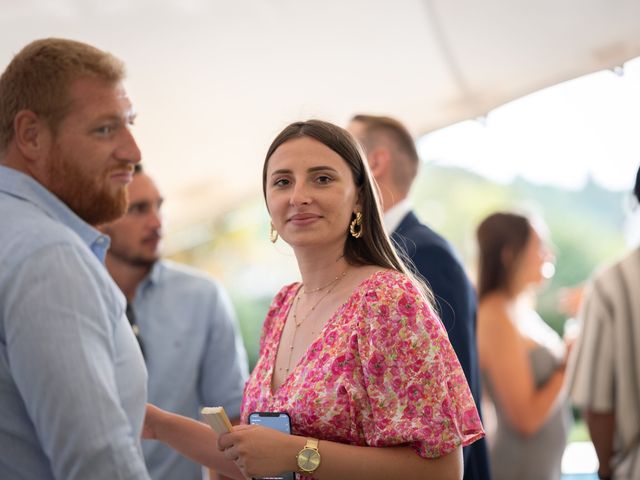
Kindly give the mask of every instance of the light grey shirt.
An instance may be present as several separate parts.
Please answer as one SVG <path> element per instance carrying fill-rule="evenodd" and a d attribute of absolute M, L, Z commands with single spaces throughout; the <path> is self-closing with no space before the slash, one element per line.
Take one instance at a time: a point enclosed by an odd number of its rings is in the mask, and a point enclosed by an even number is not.
<path fill-rule="evenodd" d="M 228 295 L 215 279 L 193 268 L 163 260 L 155 263 L 150 273 L 138 287 L 133 304 L 136 321 L 139 327 L 149 374 L 149 402 L 169 411 L 198 419 L 201 406 L 223 406 L 231 419 L 239 417 L 244 386 L 248 373 L 246 354 L 239 331 L 234 310 Z M 202 468 L 166 445 L 155 441 L 143 442 L 143 448 L 150 476 L 155 480 L 193 480 L 202 478 Z"/>
<path fill-rule="evenodd" d="M 32 178 L 12 169 L 0 165 L 0 479 L 106 479 L 148 479 L 142 456 L 139 438 L 143 422 L 146 393 L 146 371 L 139 348 L 124 314 L 125 300 L 102 264 L 109 239 L 83 221 L 62 202 Z"/>

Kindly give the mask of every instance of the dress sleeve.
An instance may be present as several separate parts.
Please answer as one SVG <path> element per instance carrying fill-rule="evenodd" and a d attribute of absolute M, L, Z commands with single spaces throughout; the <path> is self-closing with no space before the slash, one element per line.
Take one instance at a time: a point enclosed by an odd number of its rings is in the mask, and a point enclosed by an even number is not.
<path fill-rule="evenodd" d="M 419 455 L 426 458 L 438 458 L 450 452 L 460 445 L 466 446 L 485 435 L 463 372 L 441 322 L 417 289 L 405 275 L 391 273 L 385 276 L 363 294 L 359 323 L 358 348 L 362 364 L 366 392 L 372 413 L 364 420 L 365 439 L 370 446 L 412 445 Z"/>

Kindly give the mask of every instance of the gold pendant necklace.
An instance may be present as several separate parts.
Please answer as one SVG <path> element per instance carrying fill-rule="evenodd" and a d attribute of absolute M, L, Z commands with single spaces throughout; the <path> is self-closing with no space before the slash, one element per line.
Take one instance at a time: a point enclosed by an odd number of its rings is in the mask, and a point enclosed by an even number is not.
<path fill-rule="evenodd" d="M 294 330 L 289 350 L 289 354 L 285 374 L 288 376 L 291 366 L 292 355 L 297 334 L 298 327 L 300 327 L 309 316 L 314 312 L 317 307 L 333 290 L 340 281 L 340 280 L 346 276 L 347 271 L 345 271 L 340 275 L 338 276 L 323 288 L 329 287 L 326 292 L 320 297 L 306 314 L 301 318 L 299 323 L 297 314 L 298 310 L 298 306 L 301 296 L 306 293 L 302 285 L 294 301 L 292 314 L 294 325 Z M 315 291 L 320 291 L 322 288 L 320 290 L 316 289 Z"/>

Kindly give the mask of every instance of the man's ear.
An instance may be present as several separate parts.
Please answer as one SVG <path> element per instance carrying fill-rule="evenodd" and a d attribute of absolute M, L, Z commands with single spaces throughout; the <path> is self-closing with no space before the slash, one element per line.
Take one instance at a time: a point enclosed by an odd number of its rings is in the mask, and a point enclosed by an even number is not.
<path fill-rule="evenodd" d="M 52 133 L 50 128 L 46 122 L 35 113 L 29 110 L 21 110 L 16 115 L 14 120 L 15 142 L 17 147 L 27 162 L 32 163 L 39 163 L 49 155 L 52 139 Z"/>
<path fill-rule="evenodd" d="M 383 178 L 388 172 L 391 160 L 391 155 L 388 148 L 380 146 L 372 149 L 367 157 L 367 158 L 371 172 L 375 179 Z"/>

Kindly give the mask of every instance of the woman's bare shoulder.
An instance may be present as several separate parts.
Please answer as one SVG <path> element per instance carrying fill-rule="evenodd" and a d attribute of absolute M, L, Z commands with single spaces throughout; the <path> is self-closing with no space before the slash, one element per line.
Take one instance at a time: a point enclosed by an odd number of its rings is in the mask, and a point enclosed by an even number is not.
<path fill-rule="evenodd" d="M 486 295 L 479 301 L 478 306 L 478 313 L 485 312 L 495 313 L 501 311 L 506 311 L 508 307 L 509 299 L 504 293 L 500 292 L 493 292 Z"/>
<path fill-rule="evenodd" d="M 479 302 L 478 309 L 478 330 L 480 335 L 482 331 L 490 332 L 494 335 L 498 331 L 506 331 L 510 333 L 514 331 L 514 326 L 509 314 L 510 304 L 508 297 L 500 292 L 495 292 L 487 295 Z"/>

